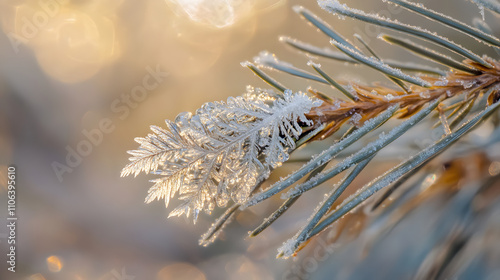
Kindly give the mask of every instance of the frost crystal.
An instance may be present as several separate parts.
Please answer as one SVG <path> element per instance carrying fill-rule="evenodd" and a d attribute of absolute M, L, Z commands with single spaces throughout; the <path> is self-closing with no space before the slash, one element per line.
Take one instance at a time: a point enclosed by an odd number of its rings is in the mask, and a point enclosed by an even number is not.
<path fill-rule="evenodd" d="M 420 97 L 426 99 L 430 98 L 430 96 L 431 96 L 429 91 L 423 91 L 419 93 Z"/>
<path fill-rule="evenodd" d="M 464 89 L 468 89 L 475 85 L 476 83 L 476 81 L 472 80 L 463 80 L 459 81 L 461 85 L 462 85 Z"/>
<path fill-rule="evenodd" d="M 284 62 L 280 60 L 273 54 L 267 51 L 261 51 L 258 56 L 253 57 L 255 63 L 260 66 L 263 67 L 271 68 L 272 70 L 272 65 L 279 65 L 287 67 L 293 67 L 291 64 Z"/>
<path fill-rule="evenodd" d="M 446 77 L 441 77 L 441 78 L 433 84 L 436 86 L 443 86 L 443 87 L 448 85 L 449 82 Z"/>
<path fill-rule="evenodd" d="M 350 118 L 349 123 L 356 126 L 359 126 L 360 122 L 360 121 L 362 118 L 362 116 L 358 113 L 356 113 Z"/>
<path fill-rule="evenodd" d="M 485 21 L 485 8 L 481 3 L 477 2 L 476 3 L 479 9 L 480 13 L 482 17 L 482 20 Z"/>
<path fill-rule="evenodd" d="M 303 133 L 299 123 L 309 125 L 313 123 L 304 116 L 314 107 L 320 105 L 321 101 L 311 99 L 303 93 L 293 93 L 287 90 L 281 98 L 276 98 L 267 92 L 250 89 L 249 93 L 239 97 L 231 97 L 225 102 L 205 103 L 194 115 L 190 113 L 180 113 L 174 122 L 166 120 L 167 129 L 151 126 L 153 133 L 144 138 L 135 138 L 140 145 L 139 150 L 129 151 L 132 156 L 129 163 L 122 171 L 121 175 L 126 176 L 132 174 L 137 175 L 143 171 L 147 173 L 151 171 L 164 177 L 153 180 L 154 184 L 148 192 L 146 203 L 164 198 L 167 207 L 170 199 L 178 192 L 183 203 L 171 212 L 169 216 L 178 216 L 184 214 L 189 217 L 192 211 L 195 221 L 200 211 L 211 212 L 216 206 L 225 207 L 230 199 L 240 204 L 245 201 L 258 183 L 267 178 L 271 169 L 279 166 L 288 159 L 288 152 L 295 148 L 295 140 Z"/>
<path fill-rule="evenodd" d="M 284 257 L 287 258 L 293 255 L 295 252 L 297 244 L 297 240 L 295 238 L 291 238 L 282 244 L 282 245 L 278 250 L 279 253 L 283 254 Z M 279 257 L 279 254 L 278 255 Z"/>
<path fill-rule="evenodd" d="M 384 97 L 384 98 L 386 101 L 390 101 L 394 99 L 394 96 L 391 94 L 386 94 Z"/>

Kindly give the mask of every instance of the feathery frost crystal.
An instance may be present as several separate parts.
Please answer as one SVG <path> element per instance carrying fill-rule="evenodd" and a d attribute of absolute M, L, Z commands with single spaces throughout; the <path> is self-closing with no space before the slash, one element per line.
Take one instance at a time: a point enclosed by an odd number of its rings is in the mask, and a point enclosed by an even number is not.
<path fill-rule="evenodd" d="M 209 214 L 216 206 L 225 207 L 230 199 L 239 204 L 244 202 L 258 184 L 269 176 L 270 170 L 279 166 L 288 159 L 288 152 L 295 148 L 295 142 L 303 132 L 301 126 L 314 124 L 304 116 L 314 107 L 321 105 L 321 101 L 312 99 L 303 93 L 293 93 L 287 90 L 281 98 L 272 92 L 256 90 L 235 98 L 231 97 L 225 102 L 205 103 L 194 115 L 186 112 L 179 114 L 174 122 L 166 120 L 167 129 L 151 126 L 153 133 L 144 138 L 135 138 L 140 145 L 139 150 L 129 151 L 132 156 L 129 163 L 122 171 L 122 176 L 137 175 L 142 171 L 163 175 L 163 177 L 153 180 L 154 184 L 146 198 L 147 203 L 157 199 L 164 199 L 167 207 L 170 199 L 178 192 L 183 203 L 171 212 L 169 216 L 190 215 L 192 211 L 195 222 L 200 211 L 204 210 Z"/>

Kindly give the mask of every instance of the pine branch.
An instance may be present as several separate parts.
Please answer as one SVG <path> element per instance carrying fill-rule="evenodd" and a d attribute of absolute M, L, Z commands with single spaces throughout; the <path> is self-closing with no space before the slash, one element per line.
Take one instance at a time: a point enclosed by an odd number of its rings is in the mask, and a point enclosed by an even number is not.
<path fill-rule="evenodd" d="M 130 162 L 122 171 L 122 176 L 151 172 L 163 176 L 154 180 L 145 202 L 164 199 L 167 207 L 170 199 L 177 195 L 185 202 L 171 212 L 170 216 L 193 214 L 195 222 L 201 210 L 210 213 L 216 206 L 225 207 L 232 201 L 233 203 L 200 240 L 200 244 L 205 246 L 213 242 L 234 215 L 290 188 L 282 197 L 285 201 L 249 235 L 255 236 L 270 226 L 306 192 L 328 181 L 349 168 L 354 169 L 331 190 L 301 230 L 280 248 L 279 255 L 287 257 L 295 254 L 313 237 L 358 208 L 380 190 L 388 189 L 371 207 L 374 211 L 394 192 L 429 161 L 441 153 L 482 122 L 500 106 L 500 62 L 496 59 L 481 55 L 430 31 L 349 7 L 334 0 L 319 0 L 320 6 L 329 12 L 395 30 L 401 33 L 429 41 L 443 48 L 445 52 L 427 48 L 400 36 L 384 35 L 378 36 L 392 45 L 403 48 L 449 69 L 444 71 L 425 65 L 419 65 L 382 58 L 359 36 L 355 35 L 368 55 L 335 30 L 326 22 L 303 7 L 293 7 L 296 12 L 330 38 L 330 44 L 336 47 L 340 52 L 318 47 L 287 37 L 280 37 L 281 41 L 297 50 L 325 58 L 366 66 L 384 74 L 400 88 L 387 87 L 381 83 L 364 84 L 357 82 L 336 80 L 332 74 L 324 71 L 318 63 L 308 61 L 314 72 L 310 72 L 281 60 L 269 52 L 262 52 L 251 62 L 241 63 L 266 83 L 277 89 L 280 93 L 252 88 L 245 95 L 220 102 L 204 104 L 195 114 L 185 113 L 179 114 L 175 121 L 166 121 L 167 128 L 151 127 L 153 133 L 135 140 L 141 145 L 138 150 L 130 151 Z M 440 139 L 360 189 L 334 209 L 336 201 L 371 160 L 375 161 L 379 152 L 434 112 L 439 118 L 437 125 L 443 125 L 444 135 Z M 265 189 L 259 188 L 274 169 L 282 165 L 296 148 L 310 142 L 324 140 L 344 127 L 347 123 L 352 125 L 343 136 L 319 154 L 311 156 L 311 160 L 282 179 Z M 500 40 L 490 33 L 486 24 L 475 23 L 476 28 L 407 0 L 390 0 L 391 4 L 399 5 L 415 13 L 456 30 L 498 50 Z M 343 99 L 306 87 L 313 98 L 301 92 L 294 93 L 263 70 L 277 70 L 311 82 L 325 84 L 344 95 Z M 348 151 L 349 147 L 393 118 L 406 119 L 375 140 L 328 167 L 339 153 Z M 472 0 L 495 13 L 498 2 L 487 0 Z M 453 52 L 465 57 L 462 62 L 449 57 L 446 52 Z M 473 118 L 463 123 L 472 112 L 477 112 Z"/>

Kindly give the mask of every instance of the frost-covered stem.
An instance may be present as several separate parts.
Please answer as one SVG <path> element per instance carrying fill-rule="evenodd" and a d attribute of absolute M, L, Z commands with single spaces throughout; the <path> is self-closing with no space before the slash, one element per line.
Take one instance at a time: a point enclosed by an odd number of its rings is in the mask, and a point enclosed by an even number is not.
<path fill-rule="evenodd" d="M 341 181 L 337 188 L 334 189 L 326 200 L 322 204 L 318 210 L 314 213 L 309 222 L 298 235 L 295 239 L 295 249 L 297 248 L 305 241 L 310 238 L 310 234 L 314 228 L 319 222 L 324 215 L 329 211 L 333 204 L 340 196 L 345 190 L 373 158 L 373 156 L 366 159 L 359 163 L 349 175 Z"/>
<path fill-rule="evenodd" d="M 428 60 L 434 61 L 449 67 L 472 74 L 477 75 L 482 73 L 476 69 L 474 69 L 467 65 L 465 65 L 451 58 L 433 50 L 417 44 L 409 40 L 397 38 L 398 37 L 382 34 L 377 37 L 391 44 L 397 45 L 402 47 Z"/>
<path fill-rule="evenodd" d="M 212 243 L 222 231 L 222 230 L 226 224 L 227 225 L 228 221 L 233 218 L 233 217 L 239 208 L 239 204 L 235 204 L 226 210 L 224 214 L 216 220 L 205 234 L 200 238 L 199 243 L 200 245 L 205 246 L 206 246 Z"/>
<path fill-rule="evenodd" d="M 319 3 L 322 8 L 334 14 L 337 13 L 341 15 L 346 16 L 373 24 L 392 29 L 416 36 L 425 39 L 442 46 L 472 60 L 486 67 L 491 67 L 491 65 L 476 54 L 453 42 L 445 38 L 435 34 L 427 30 L 388 19 L 379 16 L 374 14 L 368 14 L 362 11 L 350 8 L 345 4 L 341 4 L 336 0 L 320 0 Z"/>
<path fill-rule="evenodd" d="M 400 69 L 392 68 L 387 65 L 381 61 L 374 58 L 371 58 L 366 56 L 352 48 L 350 48 L 342 43 L 332 39 L 330 42 L 338 48 L 343 52 L 350 56 L 354 59 L 359 61 L 391 77 L 397 78 L 423 87 L 429 87 L 432 85 L 420 78 L 408 75 L 403 73 Z"/>
<path fill-rule="evenodd" d="M 296 197 L 288 199 L 274 212 L 259 225 L 256 229 L 249 233 L 249 237 L 253 237 L 259 234 L 269 226 L 283 214 L 300 198 L 300 196 L 296 196 Z M 308 180 L 313 177 L 326 168 L 327 163 L 325 163 L 310 173 L 306 180 Z"/>
<path fill-rule="evenodd" d="M 344 139 L 338 142 L 321 154 L 313 158 L 312 160 L 290 175 L 286 179 L 275 184 L 265 191 L 257 194 L 250 198 L 242 207 L 243 209 L 256 204 L 272 196 L 301 179 L 307 174 L 316 168 L 331 160 L 334 156 L 346 148 L 366 134 L 376 128 L 390 119 L 399 107 L 394 105 L 378 116 L 367 122 L 360 128 Z"/>
<path fill-rule="evenodd" d="M 357 101 L 358 99 L 357 97 L 353 95 L 342 86 L 334 80 L 326 73 L 322 70 L 320 65 L 316 64 L 309 60 L 308 65 L 309 65 L 319 74 L 332 86 L 336 88 L 347 97 L 351 100 L 353 101 Z"/>
<path fill-rule="evenodd" d="M 500 46 L 500 40 L 497 38 L 478 29 L 474 28 L 455 19 L 449 16 L 444 15 L 432 10 L 425 7 L 421 4 L 418 4 L 404 0 L 387 0 L 389 1 L 397 5 L 398 5 L 434 20 L 460 31 L 472 37 L 489 44 L 495 46 Z"/>
<path fill-rule="evenodd" d="M 383 188 L 395 181 L 400 177 L 424 165 L 424 164 L 438 155 L 472 129 L 484 120 L 490 115 L 499 107 L 500 103 L 498 102 L 479 113 L 471 120 L 463 125 L 455 132 L 446 136 L 437 142 L 406 161 L 393 168 L 377 179 L 363 187 L 361 192 L 360 192 L 340 205 L 339 208 L 330 214 L 321 222 L 317 225 L 311 233 L 311 236 L 314 236 L 338 219 L 346 214 L 358 205 Z"/>
<path fill-rule="evenodd" d="M 297 186 L 285 195 L 286 198 L 297 196 L 323 183 L 355 164 L 374 155 L 383 148 L 398 138 L 433 111 L 438 105 L 441 100 L 437 99 L 430 103 L 427 108 L 423 109 L 398 126 L 394 128 L 386 135 L 382 134 L 380 139 L 378 141 L 374 141 L 370 143 L 358 152 L 347 158 L 333 168 L 321 173 L 317 176 L 306 182 Z"/>
<path fill-rule="evenodd" d="M 320 48 L 293 38 L 283 36 L 280 37 L 280 41 L 287 44 L 292 47 L 303 52 L 308 53 L 312 55 L 349 63 L 354 64 L 359 64 L 359 62 L 351 58 L 343 53 L 331 50 L 327 48 Z M 435 75 L 445 75 L 446 72 L 434 67 L 429 67 L 431 66 L 417 64 L 413 62 L 402 62 L 389 59 L 384 59 L 384 62 L 391 67 L 400 69 L 404 71 Z"/>

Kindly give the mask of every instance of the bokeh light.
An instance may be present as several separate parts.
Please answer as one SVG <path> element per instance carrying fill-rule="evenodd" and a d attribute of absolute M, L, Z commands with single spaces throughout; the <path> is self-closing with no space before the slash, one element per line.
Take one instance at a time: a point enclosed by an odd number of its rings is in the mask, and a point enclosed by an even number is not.
<path fill-rule="evenodd" d="M 3 3 L 5 16 L 2 22 L 4 31 L 8 36 L 14 50 L 18 52 L 22 46 L 28 46 L 34 51 L 41 68 L 50 76 L 59 81 L 69 83 L 81 82 L 93 76 L 102 68 L 119 57 L 121 53 L 119 40 L 117 39 L 115 22 L 113 16 L 122 1 L 110 1 L 106 4 L 98 5 L 93 2 L 82 4 L 71 1 L 22 1 L 9 5 Z M 13 13 L 8 13 L 9 9 Z"/>
<path fill-rule="evenodd" d="M 496 161 L 495 161 L 491 163 L 489 167 L 489 173 L 492 177 L 493 176 L 500 174 L 500 162 Z"/>
<path fill-rule="evenodd" d="M 175 263 L 166 266 L 159 271 L 158 275 L 157 280 L 205 280 L 206 278 L 203 272 L 198 269 L 197 267 L 192 265 L 188 263 Z"/>
<path fill-rule="evenodd" d="M 222 28 L 233 25 L 235 23 L 239 20 L 247 16 L 252 12 L 255 1 L 251 0 L 247 1 L 235 0 L 170 0 L 174 3 L 188 15 L 190 19 L 196 22 L 213 26 L 218 28 Z"/>
<path fill-rule="evenodd" d="M 33 275 L 32 275 L 27 279 L 30 280 L 46 280 L 46 279 L 42 274 L 38 273 Z"/>
<path fill-rule="evenodd" d="M 60 272 L 63 266 L 62 262 L 59 257 L 55 256 L 51 256 L 47 258 L 47 262 L 48 270 L 52 272 Z"/>

